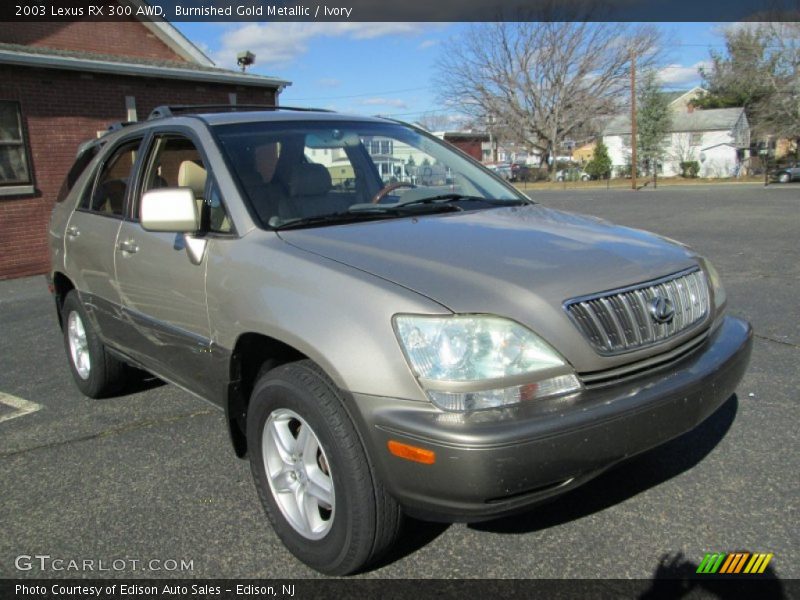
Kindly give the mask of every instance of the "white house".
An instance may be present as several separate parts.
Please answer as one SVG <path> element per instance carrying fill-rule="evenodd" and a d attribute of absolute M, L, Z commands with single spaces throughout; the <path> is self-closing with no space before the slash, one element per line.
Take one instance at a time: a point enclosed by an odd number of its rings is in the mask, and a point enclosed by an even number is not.
<path fill-rule="evenodd" d="M 665 152 L 659 168 L 659 175 L 673 176 L 681 173 L 680 163 L 694 161 L 699 164 L 699 176 L 712 178 L 737 176 L 747 155 L 750 143 L 750 131 L 748 122 L 743 108 L 710 109 L 706 110 L 694 109 L 689 102 L 682 108 L 672 107 L 672 121 L 669 134 L 665 136 L 663 146 Z M 630 162 L 631 128 L 629 115 L 618 115 L 609 121 L 603 132 L 603 141 L 606 145 L 616 173 L 626 169 Z"/>

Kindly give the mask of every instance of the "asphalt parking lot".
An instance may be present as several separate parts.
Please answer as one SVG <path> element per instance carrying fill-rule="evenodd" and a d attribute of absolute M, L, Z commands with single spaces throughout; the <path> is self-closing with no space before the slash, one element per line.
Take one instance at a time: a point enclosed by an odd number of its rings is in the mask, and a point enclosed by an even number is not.
<path fill-rule="evenodd" d="M 730 312 L 752 321 L 757 336 L 750 368 L 735 396 L 697 430 L 620 466 L 555 502 L 519 516 L 473 525 L 441 525 L 410 521 L 395 553 L 364 577 L 645 578 L 693 571 L 707 551 L 774 552 L 769 574 L 780 579 L 800 577 L 798 454 L 800 334 L 800 186 L 720 185 L 633 191 L 540 191 L 533 198 L 551 207 L 591 214 L 681 240 L 713 260 L 727 285 Z M 87 576 L 91 573 L 16 570 L 16 556 L 42 554 L 66 559 L 129 560 L 125 569 L 101 574 L 122 577 L 313 577 L 317 575 L 286 552 L 263 516 L 247 466 L 231 452 L 222 413 L 175 387 L 144 379 L 125 396 L 97 401 L 83 398 L 70 378 L 51 299 L 42 277 L 0 282 L 0 531 L 0 577 Z M 134 570 L 132 560 L 145 561 L 192 560 L 191 571 Z"/>

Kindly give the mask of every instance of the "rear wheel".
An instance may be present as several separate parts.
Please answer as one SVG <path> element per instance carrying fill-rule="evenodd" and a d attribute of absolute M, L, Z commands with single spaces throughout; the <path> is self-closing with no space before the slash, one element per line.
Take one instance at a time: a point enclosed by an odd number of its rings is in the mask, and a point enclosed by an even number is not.
<path fill-rule="evenodd" d="M 122 388 L 125 378 L 125 364 L 110 355 L 92 327 L 85 310 L 76 291 L 72 290 L 66 295 L 62 308 L 62 321 L 65 347 L 71 372 L 78 388 L 87 396 L 93 398 L 106 397 Z"/>
<path fill-rule="evenodd" d="M 791 177 L 789 173 L 781 173 L 778 178 L 779 182 L 784 183 L 788 183 L 791 181 Z"/>
<path fill-rule="evenodd" d="M 278 367 L 263 374 L 255 385 L 248 410 L 247 424 L 248 454 L 258 494 L 275 531 L 289 550 L 304 563 L 321 572 L 333 575 L 343 575 L 362 569 L 375 560 L 389 548 L 399 533 L 401 514 L 399 506 L 385 490 L 372 469 L 357 431 L 344 406 L 341 394 L 334 384 L 312 361 L 305 360 Z"/>

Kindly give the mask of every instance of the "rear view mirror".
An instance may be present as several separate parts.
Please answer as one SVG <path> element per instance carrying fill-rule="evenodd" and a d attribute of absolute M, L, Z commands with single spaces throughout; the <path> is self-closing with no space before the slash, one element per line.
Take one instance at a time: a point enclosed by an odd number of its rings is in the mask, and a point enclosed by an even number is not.
<path fill-rule="evenodd" d="M 150 190 L 142 196 L 140 211 L 140 219 L 141 225 L 145 230 L 159 232 L 194 233 L 200 229 L 200 220 L 197 202 L 191 189 L 187 188 L 167 188 Z"/>
<path fill-rule="evenodd" d="M 320 131 L 307 134 L 305 140 L 306 147 L 314 149 L 324 149 L 354 147 L 360 145 L 360 138 L 355 133 L 343 131 L 336 129 Z"/>

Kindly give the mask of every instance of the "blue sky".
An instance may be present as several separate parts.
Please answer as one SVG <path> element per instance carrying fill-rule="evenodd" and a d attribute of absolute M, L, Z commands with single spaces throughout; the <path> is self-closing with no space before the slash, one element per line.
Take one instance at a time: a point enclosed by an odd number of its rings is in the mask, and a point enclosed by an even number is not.
<path fill-rule="evenodd" d="M 234 68 L 237 51 L 250 50 L 257 56 L 252 72 L 277 76 L 294 82 L 281 96 L 281 104 L 322 107 L 350 113 L 390 115 L 413 121 L 426 113 L 441 113 L 432 84 L 435 62 L 443 41 L 464 31 L 468 24 L 422 23 L 204 23 L 183 22 L 174 24 L 222 67 Z M 696 67 L 709 59 L 709 49 L 722 49 L 722 23 L 662 23 L 657 25 L 672 43 L 660 74 L 667 89 L 683 89 L 699 83 Z"/>

